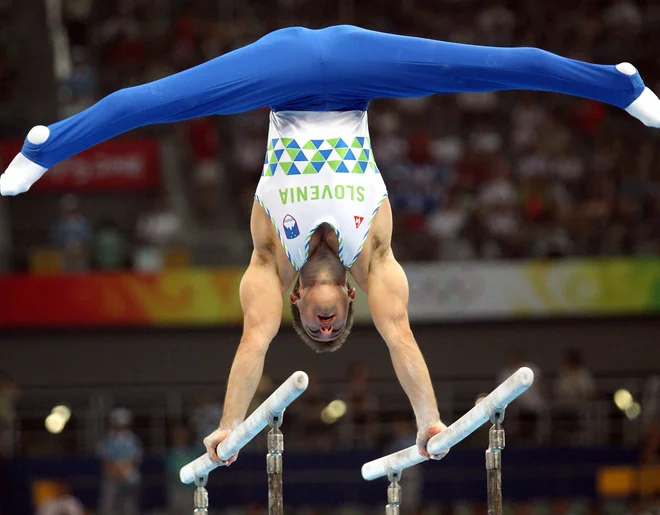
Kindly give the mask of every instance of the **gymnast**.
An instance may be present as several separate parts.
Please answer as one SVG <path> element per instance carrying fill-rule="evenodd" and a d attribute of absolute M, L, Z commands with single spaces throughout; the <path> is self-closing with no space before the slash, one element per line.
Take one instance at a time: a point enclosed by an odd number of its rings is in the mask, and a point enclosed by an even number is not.
<path fill-rule="evenodd" d="M 375 326 L 387 344 L 396 374 L 412 405 L 418 428 L 417 446 L 421 455 L 431 459 L 425 447 L 430 437 L 443 430 L 428 369 L 412 333 L 407 312 L 408 282 L 391 249 L 392 215 L 385 185 L 371 150 L 366 111 L 369 101 L 376 98 L 415 97 L 438 93 L 528 90 L 557 92 L 592 99 L 619 107 L 649 126 L 660 127 L 660 100 L 643 82 L 637 70 L 628 62 L 613 66 L 597 65 L 564 58 L 535 48 L 498 48 L 466 45 L 380 33 L 346 25 L 323 29 L 287 28 L 269 34 L 254 43 L 167 78 L 115 92 L 79 114 L 48 126 L 36 126 L 29 132 L 22 149 L 0 178 L 1 195 L 15 195 L 27 191 L 51 166 L 102 141 L 140 126 L 215 114 L 233 114 L 270 106 L 270 125 L 265 159 L 252 210 L 251 229 L 254 251 L 239 288 L 245 324 L 229 377 L 224 412 L 218 429 L 204 440 L 212 459 L 229 466 L 237 456 L 223 462 L 216 454 L 216 446 L 243 420 L 262 373 L 266 353 L 281 324 L 284 293 L 293 285 L 289 300 L 296 332 L 316 352 L 336 351 L 344 343 L 353 325 L 352 304 L 357 291 L 347 279 L 347 272 L 368 297 L 368 303 Z"/>

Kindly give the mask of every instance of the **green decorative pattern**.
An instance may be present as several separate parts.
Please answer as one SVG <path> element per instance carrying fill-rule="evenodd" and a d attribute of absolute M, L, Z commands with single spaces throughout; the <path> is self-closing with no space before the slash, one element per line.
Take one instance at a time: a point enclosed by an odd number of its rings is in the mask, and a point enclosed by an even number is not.
<path fill-rule="evenodd" d="M 290 175 L 318 174 L 325 170 L 337 173 L 354 173 L 363 174 L 369 172 L 380 173 L 375 163 L 369 137 L 355 137 L 345 140 L 341 138 L 319 139 L 300 141 L 290 138 L 274 138 L 269 141 L 263 167 L 262 176 L 273 176 L 278 173 Z"/>

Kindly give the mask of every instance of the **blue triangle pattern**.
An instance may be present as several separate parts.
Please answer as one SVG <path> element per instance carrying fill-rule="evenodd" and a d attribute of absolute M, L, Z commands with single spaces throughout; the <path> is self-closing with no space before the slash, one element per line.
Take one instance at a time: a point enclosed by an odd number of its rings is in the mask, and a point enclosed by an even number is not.
<path fill-rule="evenodd" d="M 336 148 L 347 148 L 348 146 L 344 140 L 340 138 L 335 147 Z"/>
<path fill-rule="evenodd" d="M 279 138 L 274 138 L 276 139 L 272 139 L 271 141 L 273 148 L 274 148 L 279 140 Z"/>
<path fill-rule="evenodd" d="M 336 173 L 350 173 L 344 162 L 342 161 L 338 167 L 336 171 Z"/>
<path fill-rule="evenodd" d="M 370 157 L 370 151 L 371 153 L 370 149 L 364 149 L 365 154 L 368 160 Z"/>
<path fill-rule="evenodd" d="M 349 149 L 344 159 L 356 160 L 357 159 L 351 150 Z"/>
<path fill-rule="evenodd" d="M 317 172 L 320 172 L 321 169 L 325 163 L 323 162 L 311 162 L 312 165 Z"/>
<path fill-rule="evenodd" d="M 307 162 L 308 160 L 303 151 L 299 151 L 299 152 L 293 161 L 296 162 Z"/>
<path fill-rule="evenodd" d="M 287 148 L 298 149 L 300 149 L 300 147 L 294 138 L 287 146 Z"/>
<path fill-rule="evenodd" d="M 311 140 L 312 144 L 314 145 L 317 150 L 325 140 L 320 139 L 322 140 L 315 139 L 317 140 Z"/>
<path fill-rule="evenodd" d="M 367 168 L 368 162 L 364 161 L 359 161 L 360 168 L 361 168 L 363 172 L 365 172 Z"/>
<path fill-rule="evenodd" d="M 319 150 L 319 152 L 323 157 L 326 161 L 327 160 L 332 152 L 332 149 L 328 150 Z"/>
<path fill-rule="evenodd" d="M 357 139 L 361 147 L 364 147 L 365 139 L 364 137 L 359 137 L 355 138 Z"/>
<path fill-rule="evenodd" d="M 274 175 L 275 174 L 276 166 L 277 168 L 277 163 L 272 163 L 274 164 L 269 164 L 270 169 L 272 174 Z"/>
<path fill-rule="evenodd" d="M 300 175 L 301 173 L 298 169 L 294 163 L 292 163 L 288 173 L 287 175 Z"/>
<path fill-rule="evenodd" d="M 275 150 L 274 153 L 278 161 L 280 161 L 282 155 L 284 151 L 284 149 L 280 149 L 282 150 Z"/>

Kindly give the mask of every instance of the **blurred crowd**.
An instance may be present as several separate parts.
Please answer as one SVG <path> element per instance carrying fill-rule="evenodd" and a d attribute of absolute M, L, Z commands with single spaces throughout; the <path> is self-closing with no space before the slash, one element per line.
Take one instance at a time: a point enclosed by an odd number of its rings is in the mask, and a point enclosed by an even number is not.
<path fill-rule="evenodd" d="M 401 260 L 506 259 L 649 255 L 660 254 L 660 174 L 657 135 L 618 110 L 593 102 L 544 93 L 505 92 L 438 96 L 419 99 L 374 101 L 369 113 L 375 157 L 388 186 L 395 219 L 394 249 Z M 636 65 L 650 88 L 660 91 L 660 66 L 654 41 L 660 21 L 660 4 L 652 0 L 523 2 L 518 0 L 380 0 L 376 9 L 373 2 L 290 0 L 279 1 L 125 0 L 105 2 L 62 0 L 62 22 L 70 45 L 71 73 L 58 90 L 60 117 L 73 115 L 112 91 L 167 76 L 248 43 L 270 31 L 290 24 L 318 27 L 347 22 L 369 28 L 465 43 L 540 47 L 573 58 L 606 64 L 628 61 Z M 163 128 L 177 142 L 181 160 L 179 168 L 198 225 L 217 223 L 245 232 L 265 150 L 267 111 L 236 116 L 203 118 Z M 68 195 L 60 200 L 60 212 L 51 229 L 50 242 L 66 270 L 160 269 L 185 240 L 184 222 L 165 196 L 159 196 L 130 228 L 118 227 L 113 219 L 91 220 L 77 197 Z M 326 451 L 337 441 L 350 448 L 377 448 L 393 450 L 414 441 L 415 429 L 403 415 L 387 421 L 368 382 L 368 368 L 356 364 L 346 379 L 344 392 L 329 392 L 313 380 L 297 412 L 291 410 L 303 443 L 311 450 Z M 544 380 L 543 371 L 517 351 L 496 378 L 497 383 L 522 364 L 533 367 L 538 381 L 508 413 L 512 442 L 533 443 L 541 438 L 540 423 L 550 410 L 558 421 L 553 438 L 560 444 L 579 445 L 585 434 L 581 406 L 598 396 L 593 378 L 579 353 L 567 352 L 563 368 L 553 383 Z M 114 410 L 109 431 L 98 452 L 103 462 L 101 513 L 138 513 L 141 462 L 144 451 L 129 410 Z M 199 441 L 214 428 L 222 414 L 222 405 L 211 396 L 200 399 L 191 425 L 180 419 L 170 427 L 167 460 L 170 512 L 190 513 L 191 492 L 177 481 L 177 469 L 201 452 Z M 13 45 L 10 2 L 0 2 L 0 127 L 5 135 L 13 124 L 11 107 L 18 59 Z M 12 452 L 18 390 L 10 379 L 0 375 L 0 457 Z M 559 515 L 606 513 L 599 507 L 558 502 L 548 508 L 521 502 L 510 507 L 515 515 L 550 513 Z M 660 461 L 660 400 L 649 414 L 641 460 L 648 463 Z M 80 513 L 82 509 L 65 485 L 58 485 L 52 497 L 57 503 L 42 513 Z M 422 504 L 418 478 L 409 474 L 407 497 L 417 515 L 435 515 L 439 512 Z M 624 506 L 622 515 L 654 514 L 651 502 Z M 457 506 L 441 514 L 479 515 L 483 507 Z M 234 515 L 264 514 L 259 505 L 229 512 Z M 345 416 L 326 408 L 335 400 L 344 402 Z M 308 508 L 303 515 L 325 514 L 324 509 Z M 255 402 L 269 392 L 266 384 Z"/>
<path fill-rule="evenodd" d="M 101 220 L 96 229 L 81 210 L 79 198 L 71 193 L 60 199 L 60 212 L 51 229 L 51 245 L 57 252 L 58 268 L 70 272 L 79 272 L 94 269 L 104 271 L 122 270 L 129 267 L 144 272 L 153 272 L 161 270 L 165 266 L 168 257 L 173 255 L 183 242 L 183 226 L 180 218 L 163 197 L 156 198 L 151 208 L 140 215 L 133 234 L 126 234 L 110 219 Z"/>
<path fill-rule="evenodd" d="M 416 430 L 409 407 L 380 404 L 366 364 L 357 361 L 348 369 L 345 381 L 330 387 L 312 376 L 305 396 L 287 410 L 287 447 L 289 451 L 309 453 L 353 450 L 390 453 L 415 444 Z M 521 366 L 531 367 L 535 374 L 535 384 L 506 410 L 507 447 L 519 449 L 547 445 L 560 447 L 590 445 L 589 403 L 605 397 L 580 353 L 567 349 L 561 369 L 551 380 L 537 364 L 528 361 L 521 350 L 512 350 L 507 362 L 493 380 L 493 387 L 502 382 Z M 150 453 L 154 455 L 153 431 L 137 420 L 130 408 L 118 407 L 110 413 L 107 433 L 97 447 L 97 455 L 102 462 L 98 511 L 102 515 L 128 515 L 140 513 L 140 497 L 147 485 L 142 473 L 143 458 Z M 179 481 L 179 469 L 204 452 L 203 438 L 216 429 L 222 417 L 223 407 L 217 396 L 208 391 L 197 396 L 195 403 L 176 417 L 168 416 L 167 447 L 164 457 L 164 478 L 167 495 L 167 513 L 174 515 L 190 512 L 193 487 L 184 485 Z M 611 502 L 600 504 L 578 499 L 539 500 L 508 505 L 510 515 L 610 515 L 658 515 L 660 506 L 652 496 L 625 504 Z M 639 392 L 644 413 L 639 448 L 639 464 L 644 465 L 660 464 L 660 380 L 648 380 L 647 393 Z M 480 503 L 457 504 L 451 508 L 425 505 L 423 495 L 424 475 L 421 467 L 407 470 L 402 484 L 406 515 L 479 515 L 484 512 Z M 0 376 L 0 451 L 11 452 L 12 426 L 17 411 L 18 388 L 7 376 Z M 83 513 L 66 482 L 55 481 L 46 498 L 58 504 L 60 511 L 42 513 L 74 514 Z M 275 389 L 272 381 L 265 375 L 247 412 L 253 411 Z M 235 508 L 222 513 L 237 515 L 264 514 L 263 508 L 256 504 L 242 510 Z M 306 515 L 330 513 L 320 507 L 298 512 Z M 358 507 L 344 511 L 347 515 L 372 513 Z M 478 439 L 465 441 L 465 445 L 483 446 L 483 433 Z M 34 455 L 26 438 L 20 452 Z M 443 413 L 447 423 L 462 413 Z"/>
<path fill-rule="evenodd" d="M 376 100 L 369 111 L 375 156 L 387 183 L 395 217 L 395 247 L 402 260 L 500 259 L 640 255 L 656 255 L 660 250 L 660 201 L 657 135 L 621 112 L 594 102 L 544 93 L 509 92 L 464 94 L 401 100 Z M 633 62 L 651 88 L 660 88 L 660 70 L 652 42 L 654 28 L 660 20 L 660 7 L 650 0 L 597 1 L 548 5 L 510 0 L 380 1 L 377 13 L 369 2 L 313 2 L 308 0 L 232 2 L 227 1 L 127 0 L 103 4 L 86 0 L 64 0 L 63 20 L 71 47 L 72 75 L 61 87 L 61 116 L 73 114 L 113 90 L 153 80 L 195 65 L 247 43 L 280 26 L 298 24 L 316 28 L 346 21 L 370 28 L 467 43 L 540 47 L 569 57 L 601 63 Z M 193 120 L 166 128 L 177 136 L 183 158 L 181 168 L 199 225 L 215 219 L 244 232 L 265 150 L 267 113 L 262 111 L 244 115 Z"/>

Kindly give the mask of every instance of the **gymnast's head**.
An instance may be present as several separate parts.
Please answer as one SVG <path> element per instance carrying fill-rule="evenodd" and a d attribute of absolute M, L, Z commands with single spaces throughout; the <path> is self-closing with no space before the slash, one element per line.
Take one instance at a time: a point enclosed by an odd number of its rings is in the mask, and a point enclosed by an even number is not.
<path fill-rule="evenodd" d="M 337 351 L 343 344 L 351 331 L 354 319 L 352 303 L 355 297 L 355 289 L 351 287 L 347 280 L 346 270 L 336 254 L 324 244 L 320 244 L 302 268 L 290 295 L 291 309 L 293 317 L 293 327 L 304 342 L 318 353 Z"/>

